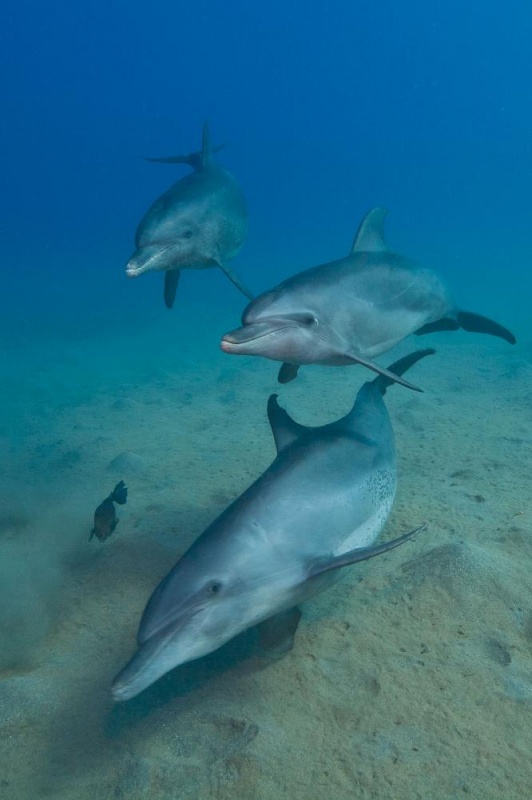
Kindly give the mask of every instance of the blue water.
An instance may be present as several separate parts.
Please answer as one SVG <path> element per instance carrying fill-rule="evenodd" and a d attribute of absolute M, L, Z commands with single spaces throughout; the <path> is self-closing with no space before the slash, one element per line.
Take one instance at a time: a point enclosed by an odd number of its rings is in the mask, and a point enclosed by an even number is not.
<path fill-rule="evenodd" d="M 210 119 L 214 140 L 227 143 L 222 161 L 237 174 L 249 200 L 251 233 L 239 260 L 244 277 L 258 291 L 287 274 L 346 252 L 362 213 L 375 204 L 388 205 L 390 239 L 397 248 L 442 270 L 465 305 L 478 299 L 487 312 L 526 322 L 522 281 L 529 280 L 530 196 L 527 179 L 532 163 L 529 43 L 532 21 L 523 4 L 397 3 L 389 1 L 359 7 L 354 3 L 266 5 L 261 11 L 248 3 L 197 3 L 177 8 L 172 4 L 94 3 L 84 14 L 73 4 L 12 3 L 3 26 L 1 59 L 6 78 L 3 93 L 1 212 L 5 290 L 2 294 L 2 318 L 16 321 L 23 311 L 44 320 L 52 313 L 67 319 L 75 305 L 76 317 L 110 326 L 112 316 L 126 326 L 133 313 L 150 314 L 153 298 L 145 289 L 124 280 L 122 266 L 132 249 L 134 229 L 147 204 L 182 172 L 177 168 L 147 164 L 138 157 L 197 149 L 203 119 Z"/>
<path fill-rule="evenodd" d="M 42 3 L 20 0 L 4 9 L 0 34 L 0 58 L 3 80 L 0 133 L 2 288 L 0 295 L 1 457 L 0 565 L 2 580 L 0 726 L 4 726 L 5 798 L 326 797 L 526 797 L 532 775 L 518 753 L 532 745 L 523 715 L 529 712 L 532 626 L 527 595 L 510 592 L 513 570 L 532 557 L 528 535 L 531 370 L 532 136 L 532 15 L 526 3 L 401 2 L 244 2 Z M 479 648 L 425 685 L 427 696 L 460 685 L 464 694 L 450 716 L 438 705 L 427 728 L 407 717 L 416 693 L 398 711 L 410 754 L 376 722 L 373 737 L 356 722 L 374 706 L 390 707 L 376 689 L 396 681 L 407 698 L 406 660 L 380 681 L 349 652 L 341 665 L 327 648 L 313 672 L 323 618 L 337 625 L 332 599 L 316 606 L 312 636 L 299 651 L 302 661 L 283 667 L 247 673 L 246 658 L 186 667 L 186 691 L 174 680 L 130 711 L 112 709 L 108 683 L 131 650 L 138 616 L 151 589 L 195 536 L 266 467 L 273 454 L 264 414 L 267 394 L 277 389 L 275 364 L 223 356 L 218 349 L 219 336 L 237 325 L 245 300 L 219 270 L 185 271 L 172 312 L 163 307 L 161 275 L 127 280 L 124 267 L 134 248 L 135 226 L 150 203 L 188 169 L 141 160 L 199 149 L 203 120 L 209 119 L 213 143 L 227 144 L 217 158 L 237 176 L 249 203 L 250 235 L 233 265 L 253 291 L 261 292 L 297 271 L 346 255 L 361 217 L 374 204 L 388 207 L 387 234 L 391 247 L 433 268 L 449 283 L 460 306 L 493 317 L 516 333 L 517 346 L 459 333 L 434 337 L 443 360 L 428 370 L 435 396 L 424 400 L 397 396 L 399 439 L 405 452 L 405 483 L 415 498 L 411 515 L 406 494 L 398 502 L 401 523 L 436 516 L 453 536 L 486 532 L 505 572 L 494 630 L 468 631 Z M 329 421 L 347 409 L 363 374 L 317 370 L 289 393 L 291 413 L 309 423 Z M 122 476 L 106 470 L 114 455 L 140 452 L 144 466 L 129 478 L 131 496 L 115 538 L 90 552 L 85 545 L 94 507 Z M 467 722 L 457 710 L 469 697 L 455 676 L 505 662 L 496 646 L 510 649 L 516 672 L 481 685 L 504 705 L 499 726 L 487 711 Z M 438 466 L 432 453 L 446 453 L 445 480 L 473 481 L 461 497 L 421 489 L 413 468 L 427 478 Z M 392 560 L 370 570 L 380 604 L 387 604 Z M 491 583 L 488 573 L 465 572 L 474 608 Z M 453 606 L 438 623 L 436 603 L 429 611 L 453 652 L 462 652 L 452 636 Z M 424 764 L 436 764 L 433 785 L 422 764 L 408 760 L 428 742 Z M 452 470 L 468 454 L 467 477 L 450 478 Z M 176 755 L 156 728 L 167 724 Z M 388 647 L 373 652 L 373 659 L 396 658 Z M 305 686 L 298 706 L 288 686 Z M 78 643 L 75 631 L 87 629 L 94 638 Z M 426 417 L 437 418 L 436 429 L 418 427 Z M 345 713 L 346 697 L 358 697 L 351 715 Z M 51 703 L 52 685 L 69 687 Z M 342 594 L 338 619 L 352 607 Z M 460 740 L 474 741 L 460 761 Z M 161 531 L 175 537 L 178 544 L 162 544 Z M 369 588 L 361 605 L 373 608 Z"/>

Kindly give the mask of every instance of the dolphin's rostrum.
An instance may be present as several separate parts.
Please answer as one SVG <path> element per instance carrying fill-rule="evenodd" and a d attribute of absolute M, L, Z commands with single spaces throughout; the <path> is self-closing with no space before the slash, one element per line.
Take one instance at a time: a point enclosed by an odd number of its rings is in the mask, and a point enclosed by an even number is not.
<path fill-rule="evenodd" d="M 396 489 L 396 467 L 393 431 L 383 397 L 392 380 L 382 375 L 362 386 L 351 411 L 340 420 L 314 429 L 296 423 L 271 395 L 267 406 L 278 455 L 267 470 L 205 530 L 156 589 L 146 607 L 138 631 L 138 650 L 113 683 L 113 694 L 116 700 L 126 700 L 138 694 L 174 667 L 210 653 L 246 629 L 259 624 L 264 643 L 285 650 L 291 646 L 300 615 L 297 605 L 328 587 L 338 576 L 339 568 L 372 557 L 404 542 L 420 528 L 384 544 L 373 546 L 390 513 Z M 389 370 L 398 376 L 432 350 L 415 352 L 395 363 Z"/>
<path fill-rule="evenodd" d="M 173 306 L 181 268 L 199 269 L 219 266 L 231 280 L 248 298 L 253 297 L 240 279 L 225 263 L 238 252 L 246 237 L 248 224 L 246 204 L 242 191 L 235 178 L 228 170 L 214 162 L 213 153 L 221 148 L 211 148 L 208 125 L 204 123 L 201 152 L 186 155 L 146 159 L 157 162 L 187 164 L 194 171 L 178 181 L 153 203 L 142 219 L 137 229 L 135 242 L 137 248 L 126 267 L 127 277 L 136 277 L 148 271 L 165 271 L 164 297 L 167 308 Z"/>
<path fill-rule="evenodd" d="M 241 327 L 223 335 L 221 349 L 229 354 L 258 355 L 284 363 L 279 372 L 279 382 L 285 383 L 295 378 L 299 365 L 314 364 L 333 366 L 361 364 L 383 374 L 389 374 L 372 359 L 390 349 L 408 335 L 459 329 L 490 334 L 515 344 L 514 335 L 499 324 L 480 315 L 458 309 L 445 285 L 435 273 L 390 250 L 385 243 L 383 228 L 386 209 L 374 207 L 363 219 L 348 256 L 297 274 L 254 299 L 244 310 Z M 411 388 L 417 388 L 398 376 L 397 381 Z"/>

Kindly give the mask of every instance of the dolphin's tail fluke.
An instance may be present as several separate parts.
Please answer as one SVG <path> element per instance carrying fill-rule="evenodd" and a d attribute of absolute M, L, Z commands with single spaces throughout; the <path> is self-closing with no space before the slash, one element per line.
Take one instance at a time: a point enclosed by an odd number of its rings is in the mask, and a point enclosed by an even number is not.
<path fill-rule="evenodd" d="M 429 355 L 435 354 L 435 350 L 431 348 L 427 349 L 415 351 L 393 363 L 386 371 L 392 375 L 380 374 L 375 378 L 373 382 L 379 389 L 383 396 L 387 388 L 397 382 L 393 376 L 400 376 L 420 360 Z"/>
<path fill-rule="evenodd" d="M 516 337 L 507 329 L 498 323 L 488 318 L 472 312 L 462 311 L 457 311 L 457 321 L 461 329 L 470 332 L 475 332 L 489 334 L 503 339 L 511 344 L 516 344 Z"/>
<path fill-rule="evenodd" d="M 144 157 L 144 160 L 159 163 L 172 163 L 187 164 L 194 170 L 198 171 L 206 167 L 212 160 L 213 154 L 218 152 L 226 145 L 222 144 L 212 148 L 210 144 L 210 139 L 209 126 L 206 120 L 203 126 L 202 143 L 202 147 L 201 151 L 184 155 L 179 155 L 167 157 L 151 158 Z"/>
<path fill-rule="evenodd" d="M 516 344 L 516 338 L 510 331 L 498 323 L 484 316 L 471 312 L 460 310 L 453 317 L 445 317 L 434 322 L 428 323 L 414 331 L 415 335 L 422 335 L 435 332 L 458 330 L 460 328 L 468 332 L 474 332 L 487 334 L 499 337 L 512 344 Z"/>

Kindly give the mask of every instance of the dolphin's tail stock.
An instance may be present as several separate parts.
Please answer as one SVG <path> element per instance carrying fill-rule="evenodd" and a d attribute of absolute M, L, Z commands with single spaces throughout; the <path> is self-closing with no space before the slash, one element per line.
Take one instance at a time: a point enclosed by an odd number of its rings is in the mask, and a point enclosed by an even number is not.
<path fill-rule="evenodd" d="M 427 349 L 415 351 L 393 363 L 387 370 L 390 375 L 384 374 L 379 374 L 372 382 L 380 391 L 384 397 L 387 388 L 397 382 L 393 376 L 400 376 L 420 360 L 426 356 L 435 354 L 435 350 L 431 348 Z"/>
<path fill-rule="evenodd" d="M 203 169 L 211 163 L 213 154 L 218 152 L 226 145 L 222 144 L 212 148 L 210 142 L 209 124 L 206 120 L 203 126 L 202 143 L 202 147 L 201 151 L 188 154 L 165 157 L 153 158 L 148 158 L 144 157 L 144 160 L 159 163 L 173 163 L 186 164 L 196 171 Z"/>
<path fill-rule="evenodd" d="M 507 329 L 498 323 L 488 318 L 475 313 L 461 310 L 457 312 L 457 321 L 460 327 L 465 331 L 489 334 L 503 339 L 511 344 L 516 344 L 516 337 Z"/>
<path fill-rule="evenodd" d="M 127 500 L 127 493 L 128 491 L 124 481 L 120 481 L 115 487 L 113 491 L 110 496 L 110 500 L 120 505 L 126 504 Z"/>

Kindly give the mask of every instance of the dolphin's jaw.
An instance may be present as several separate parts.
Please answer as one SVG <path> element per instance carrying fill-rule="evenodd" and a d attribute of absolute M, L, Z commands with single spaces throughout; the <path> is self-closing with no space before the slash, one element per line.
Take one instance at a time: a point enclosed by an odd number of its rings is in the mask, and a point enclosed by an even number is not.
<path fill-rule="evenodd" d="M 126 266 L 126 276 L 129 278 L 133 278 L 137 277 L 147 271 L 150 271 L 150 267 L 147 266 L 143 267 L 136 267 L 129 262 Z"/>
<path fill-rule="evenodd" d="M 143 643 L 130 660 L 113 681 L 112 688 L 112 694 L 115 701 L 121 702 L 135 697 L 168 672 L 179 666 L 204 655 L 211 651 L 208 646 L 198 647 L 198 642 L 194 642 L 195 648 L 188 647 L 180 639 L 178 631 L 173 630 L 169 633 L 155 636 Z M 189 635 L 187 641 L 194 641 L 194 637 Z"/>
<path fill-rule="evenodd" d="M 142 263 L 138 264 L 134 256 L 126 265 L 126 276 L 130 278 L 135 278 L 147 272 L 154 271 L 160 271 L 165 269 L 164 264 L 160 263 L 160 257 L 165 251 L 161 250 Z"/>
<path fill-rule="evenodd" d="M 315 317 L 311 323 L 299 319 L 277 317 L 247 324 L 224 335 L 220 343 L 221 350 L 227 354 L 260 356 L 272 360 L 295 365 L 317 364 L 328 365 L 347 364 L 352 362 L 345 355 L 345 347 L 340 343 L 330 340 L 330 332 L 327 326 L 319 324 Z"/>
<path fill-rule="evenodd" d="M 138 248 L 128 262 L 125 269 L 127 277 L 134 278 L 151 271 L 166 271 L 172 269 L 178 269 L 184 266 L 196 268 L 200 266 L 215 266 L 215 262 L 209 264 L 207 259 L 203 254 L 199 254 L 177 239 L 169 243 L 153 244 Z"/>
<path fill-rule="evenodd" d="M 143 667 L 140 663 L 137 668 L 135 663 L 142 658 L 143 648 L 140 648 L 120 673 L 116 677 L 112 685 L 112 697 L 117 702 L 127 701 L 138 695 L 171 670 L 195 658 L 194 656 L 180 660 L 169 658 L 155 658 L 147 662 Z"/>
<path fill-rule="evenodd" d="M 191 624 L 201 609 L 195 608 L 186 613 L 182 614 L 141 643 L 137 650 L 126 665 L 115 678 L 112 685 L 112 696 L 117 701 L 125 701 L 137 695 L 154 683 L 167 672 L 199 656 L 195 654 L 200 650 L 199 643 L 198 629 L 196 624 Z M 186 646 L 192 642 L 196 647 Z"/>
<path fill-rule="evenodd" d="M 255 355 L 264 355 L 269 358 L 280 360 L 289 360 L 288 351 L 290 347 L 289 340 L 292 334 L 302 333 L 301 325 L 296 321 L 288 319 L 276 318 L 260 322 L 246 324 L 225 334 L 221 339 L 220 346 L 223 352 L 230 354 Z"/>
<path fill-rule="evenodd" d="M 134 655 L 113 681 L 112 688 L 113 699 L 118 702 L 126 701 L 136 696 L 153 684 L 164 675 L 179 666 L 207 655 L 215 651 L 244 631 L 277 612 L 278 598 L 279 592 L 275 592 L 275 603 L 271 599 L 271 588 L 263 587 L 264 598 L 260 593 L 254 595 L 252 603 L 248 598 L 242 608 L 231 607 L 213 626 L 208 609 L 201 608 L 184 622 L 174 622 L 142 643 Z M 287 602 L 286 607 L 296 604 L 297 600 Z M 199 616 L 195 623 L 190 624 L 192 619 Z M 202 615 L 200 611 L 207 611 L 207 615 Z"/>
<path fill-rule="evenodd" d="M 121 683 L 121 673 L 119 673 L 112 686 L 112 696 L 115 702 L 124 702 L 131 699 L 139 694 L 156 680 L 148 679 L 140 683 L 138 681 L 127 683 Z"/>
<path fill-rule="evenodd" d="M 145 655 L 145 647 L 141 647 L 116 677 L 112 685 L 112 696 L 115 701 L 120 702 L 128 700 L 138 695 L 179 663 L 169 663 L 168 659 L 160 658 L 155 653 L 151 658 Z"/>
<path fill-rule="evenodd" d="M 116 702 L 126 701 L 138 695 L 164 675 L 179 666 L 207 655 L 222 646 L 248 626 L 244 624 L 239 626 L 220 626 L 216 632 L 205 630 L 205 623 L 209 620 L 210 614 L 204 615 L 205 607 L 199 607 L 186 617 L 175 621 L 156 633 L 141 644 L 131 659 L 115 678 L 112 685 L 112 695 Z"/>
<path fill-rule="evenodd" d="M 237 341 L 231 338 L 231 333 L 223 335 L 220 345 L 223 352 L 231 354 L 261 354 L 261 341 L 267 337 L 270 341 L 273 336 L 280 333 L 284 330 L 288 329 L 289 325 L 287 327 L 268 332 L 256 337 L 252 337 L 246 340 L 241 341 Z M 258 347 L 253 346 L 257 343 Z"/>
<path fill-rule="evenodd" d="M 164 271 L 178 266 L 173 258 L 168 258 L 168 251 L 171 246 L 162 247 L 140 263 L 137 262 L 136 253 L 126 265 L 126 275 L 130 278 L 135 278 L 147 272 L 156 271 Z"/>

